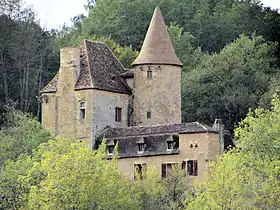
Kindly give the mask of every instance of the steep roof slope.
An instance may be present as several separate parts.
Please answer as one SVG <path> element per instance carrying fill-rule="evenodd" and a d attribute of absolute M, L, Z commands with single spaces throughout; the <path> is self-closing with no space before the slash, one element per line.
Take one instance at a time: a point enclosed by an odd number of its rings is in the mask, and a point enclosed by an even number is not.
<path fill-rule="evenodd" d="M 105 43 L 99 42 L 91 42 L 84 39 L 80 47 L 80 74 L 78 79 L 75 85 L 75 90 L 90 89 L 96 89 L 126 94 L 130 94 L 131 90 L 126 83 L 121 75 L 122 73 L 127 72 L 122 65 L 118 60 L 114 54 Z M 59 76 L 57 72 L 57 75 L 51 80 L 49 84 L 42 89 L 41 93 L 56 92 Z"/>
<path fill-rule="evenodd" d="M 143 44 L 139 55 L 132 65 L 151 64 L 164 64 L 182 66 L 181 62 L 176 55 L 172 43 L 171 39 L 167 31 L 167 29 L 159 7 L 157 7 L 154 12 L 152 19 Z"/>

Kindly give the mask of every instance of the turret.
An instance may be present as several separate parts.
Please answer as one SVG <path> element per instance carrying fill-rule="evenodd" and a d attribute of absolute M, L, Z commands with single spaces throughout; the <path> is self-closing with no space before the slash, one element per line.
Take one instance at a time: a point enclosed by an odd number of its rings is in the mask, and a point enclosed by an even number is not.
<path fill-rule="evenodd" d="M 171 124 L 181 123 L 181 70 L 182 64 L 176 55 L 162 15 L 158 6 L 155 10 L 140 53 L 136 60 L 132 64 L 134 68 L 133 109 L 134 110 L 133 117 L 133 125 L 139 125 Z"/>

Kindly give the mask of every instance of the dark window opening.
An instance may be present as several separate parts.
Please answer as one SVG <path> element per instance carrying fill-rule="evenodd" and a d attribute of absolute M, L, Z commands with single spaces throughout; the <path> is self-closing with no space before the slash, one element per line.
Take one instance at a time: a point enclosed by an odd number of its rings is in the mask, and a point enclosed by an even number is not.
<path fill-rule="evenodd" d="M 147 119 L 151 119 L 151 111 L 148 111 L 147 114 Z"/>
<path fill-rule="evenodd" d="M 117 122 L 121 122 L 122 120 L 122 108 L 116 107 L 115 110 L 115 121 Z"/>
<path fill-rule="evenodd" d="M 147 72 L 147 79 L 152 79 L 152 72 L 153 71 L 149 70 Z"/>
<path fill-rule="evenodd" d="M 114 152 L 114 145 L 109 145 L 108 147 L 107 145 L 108 152 L 109 154 L 113 154 Z"/>
<path fill-rule="evenodd" d="M 197 160 L 191 160 L 187 161 L 187 171 L 189 176 L 197 176 L 197 172 L 198 168 Z"/>
<path fill-rule="evenodd" d="M 169 150 L 173 150 L 173 141 L 168 141 L 167 144 L 167 149 Z"/>
<path fill-rule="evenodd" d="M 168 171 L 172 170 L 173 167 L 178 166 L 178 163 L 169 163 L 165 164 L 162 164 L 162 178 L 166 178 L 168 175 Z"/>
<path fill-rule="evenodd" d="M 190 148 L 193 148 L 193 144 L 192 145 L 191 143 Z"/>
<path fill-rule="evenodd" d="M 135 180 L 139 178 L 141 180 L 143 179 L 146 171 L 146 163 L 142 163 L 144 164 L 134 164 L 134 178 Z"/>
<path fill-rule="evenodd" d="M 138 146 L 138 152 L 143 152 L 145 149 L 145 144 L 143 143 L 139 143 Z"/>
<path fill-rule="evenodd" d="M 84 120 L 86 116 L 86 109 L 85 102 L 81 102 L 79 106 L 79 118 L 80 120 Z"/>

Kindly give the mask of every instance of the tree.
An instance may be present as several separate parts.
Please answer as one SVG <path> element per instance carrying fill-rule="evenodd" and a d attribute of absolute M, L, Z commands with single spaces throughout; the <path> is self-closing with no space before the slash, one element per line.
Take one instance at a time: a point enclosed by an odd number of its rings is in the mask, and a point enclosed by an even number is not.
<path fill-rule="evenodd" d="M 217 118 L 221 118 L 226 125 L 226 128 L 233 132 L 234 127 L 239 121 L 245 117 L 250 108 L 254 109 L 260 104 L 260 100 L 265 93 L 269 91 L 271 79 L 277 76 L 276 57 L 275 58 L 276 43 L 267 42 L 262 38 L 254 34 L 250 37 L 241 35 L 240 38 L 228 45 L 218 54 L 209 55 L 193 70 L 183 74 L 182 85 L 182 112 L 184 121 L 194 121 L 198 120 L 207 123 L 211 123 Z"/>
<path fill-rule="evenodd" d="M 5 0 L 0 2 L 0 79 L 0 105 L 4 106 L 8 104 L 12 101 L 16 103 L 16 107 L 21 110 L 26 112 L 29 111 L 34 113 L 38 112 L 39 104 L 36 99 L 43 84 L 44 80 L 48 80 L 52 73 L 51 68 L 57 65 L 53 55 L 50 34 L 42 29 L 39 25 L 32 9 L 24 6 L 22 0 Z"/>
<path fill-rule="evenodd" d="M 235 131 L 235 135 L 237 139 L 237 147 L 219 157 L 217 162 L 210 166 L 209 178 L 200 184 L 195 198 L 189 202 L 188 209 L 206 208 L 215 209 L 280 209 L 280 155 L 279 151 L 280 143 L 279 139 L 280 121 L 280 100 L 276 95 L 272 102 L 272 108 L 267 110 L 260 108 L 256 109 L 254 112 L 250 112 Z"/>
<path fill-rule="evenodd" d="M 0 141 L 1 145 L 0 150 L 0 171 L 6 160 L 17 160 L 18 157 L 23 154 L 30 155 L 34 149 L 35 149 L 42 143 L 48 141 L 50 137 L 48 132 L 44 130 L 39 122 L 31 116 L 15 109 L 9 108 L 9 111 L 7 111 L 7 117 L 5 125 L 0 129 Z"/>
<path fill-rule="evenodd" d="M 129 184 L 120 174 L 116 166 L 116 157 L 111 160 L 107 160 L 107 154 L 105 140 L 97 151 L 93 151 L 83 143 L 77 142 L 73 142 L 67 139 L 57 138 L 41 145 L 36 149 L 31 156 L 23 155 L 16 161 L 8 161 L 5 166 L 0 172 L 0 208 L 5 209 L 17 208 L 32 209 L 51 209 L 55 208 L 70 209 L 136 209 L 138 205 L 138 201 L 131 193 Z"/>

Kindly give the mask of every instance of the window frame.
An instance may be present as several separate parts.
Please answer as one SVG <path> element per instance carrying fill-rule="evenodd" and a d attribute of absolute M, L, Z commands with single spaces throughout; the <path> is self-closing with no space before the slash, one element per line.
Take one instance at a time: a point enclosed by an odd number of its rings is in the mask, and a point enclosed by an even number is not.
<path fill-rule="evenodd" d="M 113 155 L 114 153 L 114 151 L 115 145 L 108 145 L 107 147 L 108 155 Z"/>
<path fill-rule="evenodd" d="M 173 170 L 171 169 L 175 166 L 177 166 L 180 164 L 176 163 L 162 163 L 161 166 L 161 178 L 163 179 L 168 177 L 168 170 Z"/>
<path fill-rule="evenodd" d="M 145 173 L 147 169 L 147 164 L 145 163 L 137 163 L 139 164 L 134 164 L 134 180 L 137 180 L 138 176 L 141 181 L 143 179 L 145 178 L 144 174 L 145 176 L 144 172 Z M 137 174 L 138 172 L 138 175 Z"/>
<path fill-rule="evenodd" d="M 79 101 L 79 120 L 85 120 L 86 116 L 86 102 L 85 101 L 81 101 L 80 103 Z"/>
<path fill-rule="evenodd" d="M 153 71 L 149 69 L 148 71 L 147 69 L 147 79 L 150 80 L 153 78 Z"/>
<path fill-rule="evenodd" d="M 138 143 L 138 153 L 143 153 L 145 150 L 145 143 Z"/>
<path fill-rule="evenodd" d="M 172 151 L 174 148 L 174 141 L 167 141 L 167 151 Z M 170 146 L 171 146 L 171 147 L 170 148 Z"/>
<path fill-rule="evenodd" d="M 122 122 L 122 108 L 120 107 L 115 107 L 115 122 L 119 122 L 117 123 Z"/>
<path fill-rule="evenodd" d="M 186 166 L 187 164 L 187 174 L 190 176 L 197 176 L 198 174 L 198 161 L 196 160 L 188 160 Z"/>
<path fill-rule="evenodd" d="M 148 116 L 146 116 L 148 120 L 152 118 L 152 112 L 151 111 L 147 111 L 146 115 Z"/>

